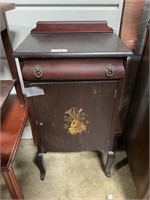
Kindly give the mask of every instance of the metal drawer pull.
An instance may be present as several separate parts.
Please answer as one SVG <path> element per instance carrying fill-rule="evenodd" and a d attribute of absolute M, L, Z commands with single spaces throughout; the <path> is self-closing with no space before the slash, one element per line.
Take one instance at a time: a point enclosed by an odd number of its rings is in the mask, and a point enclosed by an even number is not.
<path fill-rule="evenodd" d="M 34 67 L 34 76 L 37 78 L 41 78 L 42 76 L 42 70 L 40 66 L 38 65 Z"/>
<path fill-rule="evenodd" d="M 107 66 L 106 67 L 105 73 L 106 77 L 112 77 L 114 74 L 114 68 L 111 64 Z"/>

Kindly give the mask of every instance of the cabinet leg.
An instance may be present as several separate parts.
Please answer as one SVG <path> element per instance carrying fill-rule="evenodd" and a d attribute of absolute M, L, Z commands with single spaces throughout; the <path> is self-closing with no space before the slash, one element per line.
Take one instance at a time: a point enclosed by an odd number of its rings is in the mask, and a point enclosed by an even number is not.
<path fill-rule="evenodd" d="M 40 179 L 43 180 L 45 179 L 45 175 L 46 171 L 45 165 L 43 157 L 43 153 L 41 153 L 37 152 L 35 160 L 35 164 L 36 164 L 40 171 Z"/>
<path fill-rule="evenodd" d="M 106 164 L 105 173 L 108 178 L 112 177 L 111 176 L 111 168 L 114 163 L 115 159 L 115 155 L 113 151 L 108 151 L 107 159 Z"/>
<path fill-rule="evenodd" d="M 21 200 L 23 199 L 23 198 L 20 191 L 19 186 L 17 182 L 16 177 L 14 173 L 12 166 L 9 170 L 10 171 L 2 172 L 2 173 L 5 181 L 8 187 L 8 189 L 12 198 L 13 199 L 18 200 L 16 199 Z"/>

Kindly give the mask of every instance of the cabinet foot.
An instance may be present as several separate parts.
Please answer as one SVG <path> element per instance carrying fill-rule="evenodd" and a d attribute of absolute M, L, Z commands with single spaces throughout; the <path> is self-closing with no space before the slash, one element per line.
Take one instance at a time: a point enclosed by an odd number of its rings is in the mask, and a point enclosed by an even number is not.
<path fill-rule="evenodd" d="M 43 157 L 43 153 L 41 153 L 37 152 L 35 160 L 35 163 L 39 169 L 40 173 L 40 179 L 43 180 L 45 179 L 46 170 L 44 161 Z"/>
<path fill-rule="evenodd" d="M 111 168 L 114 163 L 115 159 L 115 155 L 113 151 L 108 151 L 107 159 L 106 164 L 105 173 L 108 178 L 112 177 L 111 176 Z"/>

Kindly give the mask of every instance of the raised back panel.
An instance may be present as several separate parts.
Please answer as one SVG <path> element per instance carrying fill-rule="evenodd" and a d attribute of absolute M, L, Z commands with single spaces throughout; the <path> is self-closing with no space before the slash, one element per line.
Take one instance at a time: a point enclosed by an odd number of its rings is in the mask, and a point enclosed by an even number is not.
<path fill-rule="evenodd" d="M 108 32 L 112 33 L 113 31 L 113 29 L 109 27 L 108 26 L 106 21 L 90 21 L 92 22 L 86 21 L 79 21 L 81 22 L 73 21 L 71 22 L 67 21 L 61 22 L 63 21 L 53 21 L 55 22 L 49 21 L 40 21 L 36 23 L 36 28 L 32 29 L 31 33 L 33 34 L 38 33 L 42 33 L 65 32 Z"/>

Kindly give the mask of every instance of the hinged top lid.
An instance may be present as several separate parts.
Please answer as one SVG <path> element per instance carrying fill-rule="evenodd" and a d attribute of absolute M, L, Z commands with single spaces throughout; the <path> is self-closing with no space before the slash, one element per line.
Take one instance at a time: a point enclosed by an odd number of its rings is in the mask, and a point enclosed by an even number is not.
<path fill-rule="evenodd" d="M 38 22 L 36 28 L 31 31 L 31 32 L 18 48 L 15 50 L 14 55 L 15 57 L 24 58 L 35 58 L 68 57 L 126 57 L 132 55 L 132 52 L 128 48 L 113 31 L 112 29 L 107 26 L 107 22 L 99 22 L 97 21 L 95 22 Z"/>

